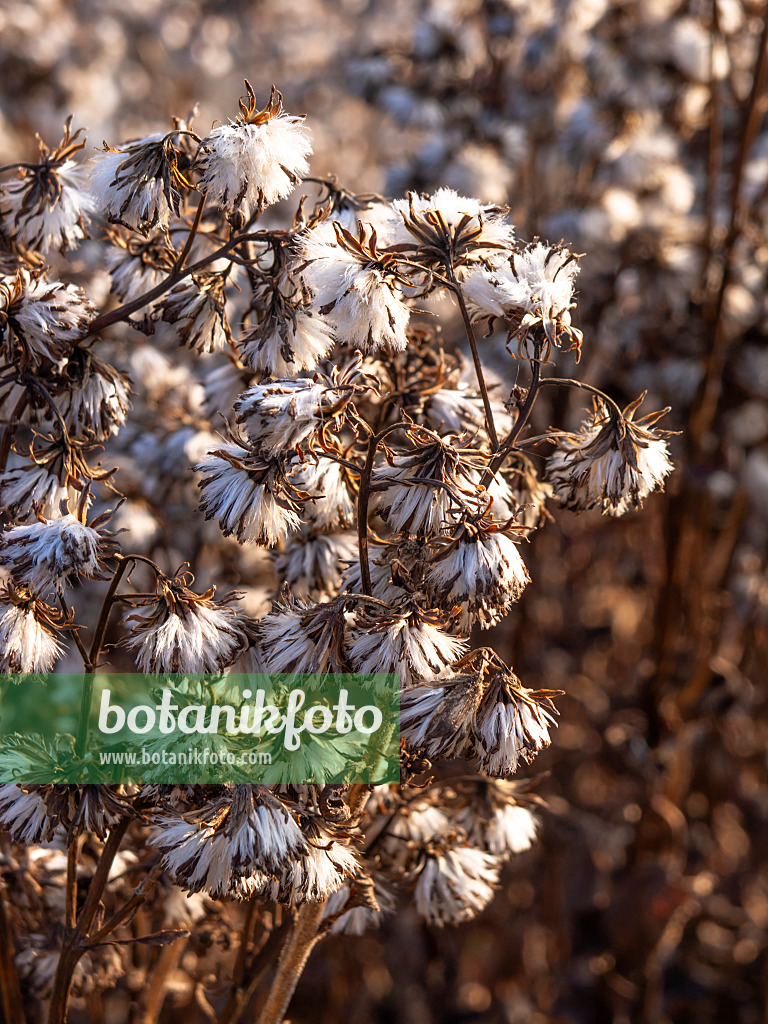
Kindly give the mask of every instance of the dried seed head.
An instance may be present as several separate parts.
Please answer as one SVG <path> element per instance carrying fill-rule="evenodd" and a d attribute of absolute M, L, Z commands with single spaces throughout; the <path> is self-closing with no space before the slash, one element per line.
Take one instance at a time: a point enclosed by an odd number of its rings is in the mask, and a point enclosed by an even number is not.
<path fill-rule="evenodd" d="M 274 546 L 284 540 L 302 525 L 298 513 L 306 497 L 294 488 L 287 477 L 283 458 L 278 457 L 267 459 L 258 454 L 247 444 L 233 439 L 232 442 L 210 452 L 205 460 L 193 468 L 202 475 L 199 485 L 202 496 L 200 506 L 206 519 L 217 518 L 225 537 L 234 534 L 240 543 L 254 543 L 264 546 Z"/>
<path fill-rule="evenodd" d="M 172 214 L 179 216 L 182 190 L 193 188 L 184 169 L 188 162 L 186 154 L 173 142 L 182 133 L 176 131 L 166 134 L 156 133 L 135 142 L 127 143 L 117 148 L 111 148 L 104 144 L 104 150 L 96 155 L 91 164 L 91 184 L 97 207 L 111 223 L 119 223 L 146 236 L 155 227 L 167 228 Z"/>
<path fill-rule="evenodd" d="M 16 588 L 12 583 L 0 587 L 0 671 L 8 673 L 48 673 L 64 649 L 57 636 L 57 630 L 64 624 L 61 612 L 33 596 L 27 587 Z"/>
<path fill-rule="evenodd" d="M 297 183 L 308 171 L 308 158 L 312 151 L 309 131 L 304 124 L 304 118 L 287 114 L 283 110 L 281 93 L 273 86 L 268 105 L 259 111 L 250 85 L 246 80 L 247 104 L 240 100 L 241 114 L 234 122 L 214 128 L 201 142 L 194 167 L 201 175 L 198 187 L 232 216 L 238 212 L 245 218 L 289 195 Z"/>
<path fill-rule="evenodd" d="M 124 620 L 133 624 L 130 634 L 123 642 L 127 648 L 138 652 L 136 658 L 139 669 L 145 673 L 210 672 L 219 670 L 231 662 L 245 640 L 237 612 L 231 605 L 237 595 L 230 595 L 220 602 L 212 601 L 213 589 L 199 595 L 188 588 L 192 580 L 190 573 L 183 572 L 172 578 L 158 577 L 156 598 L 151 601 L 145 614 L 133 613 Z"/>
<path fill-rule="evenodd" d="M 410 316 L 410 309 L 403 301 L 401 285 L 406 282 L 399 270 L 396 256 L 378 250 L 375 229 L 361 225 L 357 237 L 336 223 L 336 244 L 324 240 L 311 230 L 301 239 L 302 279 L 313 295 L 313 306 L 332 326 L 338 342 L 368 352 L 387 346 L 395 351 L 404 350 L 407 344 L 406 330 Z"/>
<path fill-rule="evenodd" d="M 85 170 L 70 157 L 85 145 L 85 139 L 77 141 L 82 129 L 71 133 L 71 117 L 65 124 L 63 138 L 56 148 L 50 150 L 39 137 L 40 161 L 35 165 L 21 165 L 17 179 L 0 184 L 0 216 L 6 219 L 4 229 L 18 244 L 45 254 L 54 248 L 64 251 L 86 237 L 86 225 L 96 205 L 87 188 Z"/>
<path fill-rule="evenodd" d="M 547 459 L 546 476 L 552 486 L 555 496 L 564 506 L 577 511 L 600 507 L 604 514 L 618 516 L 630 510 L 641 508 L 644 498 L 655 489 L 663 489 L 665 477 L 674 469 L 668 457 L 667 440 L 672 432 L 653 429 L 653 424 L 669 410 L 649 414 L 635 422 L 634 415 L 643 399 L 644 393 L 619 415 L 600 399 L 595 399 L 593 412 L 583 423 L 579 434 L 552 434 L 557 450 Z"/>

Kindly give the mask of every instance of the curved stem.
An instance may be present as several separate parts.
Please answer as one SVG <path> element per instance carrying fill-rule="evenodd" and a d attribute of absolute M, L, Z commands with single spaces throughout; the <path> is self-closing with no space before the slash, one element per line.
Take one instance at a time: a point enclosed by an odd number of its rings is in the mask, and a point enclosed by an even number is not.
<path fill-rule="evenodd" d="M 226 256 L 240 244 L 253 238 L 259 239 L 264 236 L 258 233 L 254 235 L 247 234 L 234 236 L 212 253 L 186 268 L 173 269 L 165 279 L 147 292 L 133 300 L 120 306 L 108 313 L 105 313 L 91 321 L 82 335 L 76 341 L 80 342 L 113 324 L 127 319 L 130 315 L 161 296 L 179 281 Z"/>
<path fill-rule="evenodd" d="M 537 347 L 536 356 L 532 361 L 533 366 L 532 377 L 525 399 L 519 410 L 514 424 L 510 432 L 502 444 L 498 446 L 481 481 L 482 486 L 487 486 L 493 478 L 514 446 L 529 417 L 541 386 L 541 360 L 539 356 L 539 350 Z"/>
<path fill-rule="evenodd" d="M 98 909 L 111 867 L 123 838 L 130 824 L 130 819 L 123 818 L 111 829 L 89 888 L 84 905 L 75 926 L 66 933 L 52 987 L 49 1011 L 48 1024 L 65 1024 L 73 973 L 87 947 L 82 944 L 82 939 L 86 936 Z"/>
<path fill-rule="evenodd" d="M 484 409 L 489 440 L 494 451 L 500 447 L 487 388 L 485 381 L 474 332 L 461 289 L 457 282 L 454 282 L 452 289 L 457 298 L 472 356 L 479 389 L 481 393 Z"/>
<path fill-rule="evenodd" d="M 304 904 L 297 912 L 293 929 L 286 944 L 281 952 L 270 991 L 259 1016 L 257 1024 L 282 1024 L 286 1010 L 311 952 L 321 937 L 319 931 L 326 900 Z M 347 800 L 353 822 L 360 815 L 372 786 L 358 784 L 351 786 Z"/>
<path fill-rule="evenodd" d="M 553 385 L 571 387 L 587 391 L 601 398 L 609 406 L 620 419 L 623 414 L 621 409 L 614 399 L 598 388 L 590 384 L 573 379 L 563 378 L 547 377 L 541 379 L 540 385 Z"/>
<path fill-rule="evenodd" d="M 4 471 L 7 465 L 7 460 L 10 453 L 14 437 L 22 415 L 27 407 L 29 398 L 26 389 L 23 389 L 11 414 L 11 416 L 5 428 L 0 446 L 0 472 Z"/>
<path fill-rule="evenodd" d="M 199 228 L 202 218 L 203 211 L 207 197 L 207 192 L 201 194 L 194 220 L 188 235 L 183 249 L 171 272 L 172 276 L 180 273 L 190 252 Z"/>
<path fill-rule="evenodd" d="M 360 482 L 358 494 L 358 538 L 359 556 L 361 571 L 361 583 L 364 595 L 372 596 L 372 591 L 368 550 L 368 509 L 371 487 L 371 479 L 376 451 L 383 438 L 395 430 L 422 429 L 429 433 L 428 428 L 423 428 L 417 424 L 401 421 L 390 425 L 369 438 L 366 460 L 360 476 Z"/>

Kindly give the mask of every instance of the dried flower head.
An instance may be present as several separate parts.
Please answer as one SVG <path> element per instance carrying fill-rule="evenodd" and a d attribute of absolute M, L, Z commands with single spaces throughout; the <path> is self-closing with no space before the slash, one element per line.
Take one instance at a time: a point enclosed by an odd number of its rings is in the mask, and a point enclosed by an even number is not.
<path fill-rule="evenodd" d="M 425 679 L 431 679 L 441 675 L 466 651 L 467 642 L 444 631 L 447 624 L 443 616 L 436 612 L 429 613 L 413 605 L 406 608 L 391 611 L 375 607 L 361 611 L 347 632 L 346 645 L 349 661 L 354 670 L 361 673 L 394 673 L 399 675 L 402 687 L 407 689 Z"/>
<path fill-rule="evenodd" d="M 71 349 L 71 343 L 82 333 L 95 313 L 82 290 L 73 285 L 65 285 L 59 282 L 48 282 L 43 277 L 33 278 L 27 270 L 22 269 L 13 277 L 0 277 L 0 337 L 6 359 L 10 362 L 18 362 L 24 370 L 29 366 L 38 367 L 44 359 L 55 363 Z"/>
<path fill-rule="evenodd" d="M 468 633 L 474 623 L 487 629 L 501 621 L 513 602 L 518 600 L 530 577 L 513 538 L 519 539 L 524 530 L 512 523 L 500 523 L 488 515 L 478 516 L 463 514 L 448 535 L 431 541 L 432 562 L 426 574 L 426 588 L 435 606 L 460 608 L 458 628 Z"/>
<path fill-rule="evenodd" d="M 480 475 L 487 465 L 477 449 L 459 447 L 456 438 L 449 435 L 442 438 L 430 431 L 414 430 L 408 433 L 414 450 L 387 456 L 386 463 L 376 469 L 373 475 L 372 487 L 381 493 L 377 511 L 394 531 L 427 536 L 437 534 L 451 520 L 453 512 L 465 509 L 476 511 L 487 507 L 494 496 L 508 490 L 503 481 L 492 484 L 493 493 L 479 486 Z"/>
<path fill-rule="evenodd" d="M 416 262 L 427 270 L 446 270 L 463 278 L 468 267 L 479 262 L 486 263 L 500 260 L 503 254 L 513 246 L 515 235 L 513 226 L 506 220 L 506 208 L 482 205 L 478 200 L 462 197 L 450 188 L 440 188 L 431 196 L 409 192 L 405 199 L 395 200 L 392 205 L 396 215 L 392 222 L 391 240 L 398 249 L 404 249 Z"/>
<path fill-rule="evenodd" d="M 94 440 L 104 441 L 117 434 L 125 421 L 130 403 L 130 385 L 128 377 L 112 366 L 96 358 L 90 350 L 80 346 L 74 346 L 60 372 L 67 384 L 58 403 L 66 428 L 74 436 L 85 434 L 92 436 Z"/>
<path fill-rule="evenodd" d="M 320 455 L 315 459 L 302 464 L 291 474 L 291 481 L 298 490 L 306 493 L 311 498 L 304 507 L 302 515 L 308 526 L 317 531 L 332 531 L 354 525 L 356 517 L 355 491 L 357 484 L 357 476 L 340 463 L 331 458 Z"/>
<path fill-rule="evenodd" d="M 180 212 L 181 190 L 195 187 L 187 176 L 188 157 L 175 141 L 183 133 L 179 130 L 167 134 L 155 133 L 143 139 L 114 148 L 107 146 L 93 158 L 91 169 L 91 184 L 97 207 L 111 223 L 118 223 L 146 235 L 157 226 L 166 229 L 172 214 L 178 216 Z"/>
<path fill-rule="evenodd" d="M 553 345 L 561 349 L 564 338 L 570 343 L 567 352 L 575 348 L 578 360 L 583 332 L 572 326 L 570 310 L 574 307 L 574 280 L 579 271 L 578 256 L 562 246 L 549 246 L 537 241 L 522 250 L 511 253 L 506 261 L 497 263 L 490 267 L 476 267 L 468 274 L 463 286 L 469 310 L 475 319 L 503 318 L 507 321 L 509 340 L 517 340 L 521 352 L 530 333 L 543 348 L 545 360 L 549 356 Z"/>
<path fill-rule="evenodd" d="M 50 673 L 63 648 L 56 634 L 64 622 L 61 612 L 35 597 L 26 586 L 16 588 L 11 582 L 0 587 L 0 671 L 7 673 Z"/>
<path fill-rule="evenodd" d="M 491 652 L 481 650 L 474 652 L 457 667 L 476 665 L 473 670 L 418 686 L 402 694 L 401 709 L 402 736 L 410 747 L 422 750 L 430 758 L 475 755 L 482 770 L 493 776 L 504 776 L 514 772 L 521 758 L 528 761 L 550 743 L 549 726 L 555 724 L 553 699 L 560 691 L 531 691 L 524 688 L 517 677 Z"/>
<path fill-rule="evenodd" d="M 674 469 L 668 457 L 667 439 L 673 432 L 653 429 L 656 422 L 670 410 L 664 409 L 635 420 L 634 416 L 645 396 L 645 392 L 619 414 L 618 410 L 609 408 L 601 398 L 595 398 L 592 413 L 583 423 L 578 434 L 551 434 L 557 448 L 547 460 L 546 477 L 552 486 L 555 497 L 565 506 L 577 512 L 598 507 L 606 514 L 618 516 L 630 510 L 641 508 L 644 498 L 655 489 L 663 489 L 665 477 Z"/>
<path fill-rule="evenodd" d="M 180 341 L 188 347 L 200 353 L 212 352 L 225 347 L 231 340 L 231 332 L 226 313 L 226 289 L 227 277 L 225 273 L 212 272 L 192 275 L 190 280 L 178 285 L 168 293 L 159 306 L 163 320 L 176 325 Z"/>
<path fill-rule="evenodd" d="M 104 579 L 105 561 L 119 549 L 114 535 L 104 528 L 113 515 L 111 510 L 95 518 L 90 525 L 86 524 L 88 493 L 87 489 L 82 492 L 76 515 L 68 514 L 63 508 L 61 517 L 50 519 L 40 516 L 35 524 L 14 526 L 0 536 L 0 565 L 8 569 L 15 585 L 28 587 L 32 594 L 41 595 L 54 590 L 59 591 L 75 576 Z"/>
<path fill-rule="evenodd" d="M 317 600 L 322 598 L 335 596 L 339 591 L 342 575 L 342 568 L 357 557 L 358 550 L 357 535 L 351 531 L 334 533 L 311 534 L 303 533 L 292 538 L 285 547 L 275 558 L 275 573 L 277 578 L 287 583 L 293 594 L 300 598 L 311 597 Z"/>
<path fill-rule="evenodd" d="M 169 246 L 166 233 L 158 231 L 150 235 L 145 239 L 132 233 L 126 234 L 112 228 L 107 234 L 110 244 L 105 255 L 105 262 L 110 274 L 114 294 L 127 303 L 148 292 L 169 275 L 179 254 Z"/>
<path fill-rule="evenodd" d="M 317 375 L 311 380 L 280 380 L 253 385 L 239 397 L 234 406 L 238 423 L 243 424 L 255 449 L 266 457 L 292 449 L 305 449 L 312 454 L 316 442 L 328 448 L 330 442 L 325 440 L 326 431 L 339 430 L 346 409 L 357 389 L 353 384 L 334 387 L 331 381 Z"/>
<path fill-rule="evenodd" d="M 439 927 L 449 924 L 455 925 L 472 919 L 491 902 L 497 885 L 501 865 L 498 859 L 474 847 L 463 845 L 446 848 L 446 843 L 436 843 L 433 850 L 425 856 L 419 871 L 414 893 L 416 911 L 429 923 Z"/>
<path fill-rule="evenodd" d="M 271 547 L 284 540 L 302 525 L 298 513 L 305 498 L 289 481 L 283 459 L 279 457 L 267 459 L 258 454 L 246 443 L 233 438 L 232 442 L 210 452 L 205 460 L 193 468 L 203 476 L 198 483 L 202 494 L 200 508 L 205 514 L 206 519 L 217 518 L 225 537 L 234 534 L 240 543 L 249 542 Z"/>
<path fill-rule="evenodd" d="M 338 342 L 370 353 L 386 345 L 396 351 L 405 349 L 407 342 L 406 332 L 411 310 L 404 302 L 401 286 L 407 282 L 400 271 L 396 255 L 377 248 L 376 229 L 361 225 L 356 236 L 336 223 L 336 243 L 327 242 L 310 230 L 301 239 L 302 278 L 312 294 L 314 307 L 332 326 Z"/>
<path fill-rule="evenodd" d="M 229 788 L 227 794 L 189 814 L 179 815 L 166 811 L 152 814 L 153 827 L 150 842 L 164 854 L 164 867 L 176 882 L 191 893 L 205 891 L 214 897 L 250 895 L 265 882 L 264 874 L 281 874 L 308 853 L 308 845 L 288 806 L 263 786 L 239 785 Z"/>
<path fill-rule="evenodd" d="M 71 116 L 65 124 L 62 141 L 51 151 L 38 135 L 40 158 L 38 164 L 20 164 L 18 178 L 0 185 L 0 216 L 7 219 L 4 229 L 22 246 L 45 253 L 54 248 L 64 251 L 74 246 L 86 236 L 86 224 L 96 205 L 87 188 L 85 171 L 71 157 L 85 146 L 85 140 L 77 141 L 82 129 L 71 133 Z"/>
<path fill-rule="evenodd" d="M 214 128 L 201 142 L 195 165 L 200 174 L 199 188 L 230 214 L 241 213 L 245 218 L 289 195 L 297 183 L 309 171 L 307 159 L 312 151 L 309 131 L 304 124 L 304 118 L 284 113 L 281 93 L 273 85 L 267 106 L 261 110 L 257 109 L 254 91 L 246 79 L 247 103 L 239 100 L 240 114 L 234 122 Z"/>
<path fill-rule="evenodd" d="M 314 369 L 319 360 L 327 356 L 334 344 L 332 325 L 312 307 L 306 289 L 296 283 L 288 273 L 271 276 L 263 286 L 255 291 L 255 303 L 252 309 L 259 309 L 258 322 L 238 343 L 243 361 L 248 365 L 273 377 L 283 378 L 302 370 Z"/>
<path fill-rule="evenodd" d="M 188 585 L 194 580 L 190 572 L 182 571 L 172 578 L 158 576 L 155 597 L 144 614 L 134 613 L 126 617 L 126 623 L 133 623 L 130 634 L 123 642 L 128 649 L 137 651 L 136 659 L 139 669 L 144 673 L 209 672 L 220 670 L 230 662 L 244 642 L 237 612 L 231 605 L 237 595 L 232 594 L 221 601 L 213 601 L 214 587 L 202 594 L 195 593 Z"/>

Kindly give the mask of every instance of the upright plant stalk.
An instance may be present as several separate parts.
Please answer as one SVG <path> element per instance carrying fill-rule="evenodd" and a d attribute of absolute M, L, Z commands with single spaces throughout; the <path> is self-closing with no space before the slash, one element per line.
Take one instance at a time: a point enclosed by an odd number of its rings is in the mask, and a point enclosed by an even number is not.
<path fill-rule="evenodd" d="M 302 904 L 297 913 L 293 929 L 281 953 L 269 994 L 258 1018 L 257 1024 L 281 1024 L 289 1004 L 310 954 L 320 938 L 319 930 L 322 919 L 326 900 Z M 351 786 L 348 797 L 348 804 L 353 822 L 360 815 L 372 787 L 358 784 Z"/>
<path fill-rule="evenodd" d="M 499 442 L 494 420 L 492 409 L 474 332 L 460 285 L 454 280 L 453 291 L 456 296 L 473 360 L 478 385 L 482 398 L 488 435 L 492 450 L 496 451 L 499 447 Z"/>

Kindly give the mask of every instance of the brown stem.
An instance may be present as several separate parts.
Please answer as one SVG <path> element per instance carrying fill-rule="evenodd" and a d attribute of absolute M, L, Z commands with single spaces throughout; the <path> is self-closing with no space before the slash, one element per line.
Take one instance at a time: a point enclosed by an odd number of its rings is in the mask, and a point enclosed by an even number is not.
<path fill-rule="evenodd" d="M 321 937 L 319 931 L 324 911 L 325 901 L 304 904 L 298 911 L 290 937 L 281 952 L 269 994 L 259 1016 L 257 1024 L 280 1024 L 311 952 Z M 349 790 L 347 801 L 353 822 L 360 815 L 372 787 L 364 784 L 354 784 Z"/>
<path fill-rule="evenodd" d="M 170 976 L 177 967 L 188 943 L 188 939 L 183 939 L 163 948 L 153 971 L 146 997 L 144 1011 L 140 1019 L 141 1024 L 155 1024 L 160 1014 L 166 995 Z"/>
<path fill-rule="evenodd" d="M 475 371 L 484 407 L 487 431 L 492 450 L 496 450 L 500 447 L 490 401 L 477 346 L 475 335 L 460 286 L 455 281 L 453 288 L 461 313 L 474 364 Z"/>
<path fill-rule="evenodd" d="M 84 905 L 74 928 L 65 936 L 59 961 L 53 983 L 49 1011 L 48 1024 L 65 1024 L 73 973 L 87 947 L 82 944 L 82 939 L 86 936 L 100 905 L 100 901 L 109 876 L 110 869 L 126 831 L 130 824 L 130 819 L 124 817 L 111 829 L 88 891 Z"/>
<path fill-rule="evenodd" d="M 712 345 L 698 404 L 691 421 L 690 435 L 693 451 L 699 449 L 714 419 L 722 390 L 723 373 L 732 339 L 725 320 L 725 297 L 732 279 L 733 259 L 737 242 L 743 230 L 746 212 L 742 192 L 742 184 L 748 155 L 759 132 L 768 102 L 768 10 L 763 13 L 763 28 L 757 56 L 750 97 L 746 108 L 740 146 L 733 177 L 730 224 L 725 244 L 722 273 L 713 316 L 714 328 Z"/>
<path fill-rule="evenodd" d="M 14 937 L 10 919 L 6 910 L 4 894 L 0 886 L 0 1004 L 2 1008 L 4 1020 L 11 1024 L 25 1024 L 26 1020 L 19 979 L 14 957 Z"/>
<path fill-rule="evenodd" d="M 67 852 L 67 871 L 65 895 L 65 921 L 67 930 L 74 930 L 76 923 L 77 888 L 77 871 L 79 836 L 73 835 L 69 842 Z"/>
<path fill-rule="evenodd" d="M 147 897 L 151 888 L 162 873 L 162 858 L 159 857 L 149 872 L 137 887 L 135 891 L 122 907 L 110 917 L 106 923 L 95 933 L 82 944 L 87 948 L 98 945 L 121 925 L 127 922 Z"/>
<path fill-rule="evenodd" d="M 177 276 L 182 270 L 191 250 L 200 225 L 208 192 L 201 194 L 193 223 L 189 232 L 183 249 L 171 272 L 172 276 Z"/>
<path fill-rule="evenodd" d="M 372 596 L 372 590 L 368 552 L 368 506 L 370 494 L 370 485 L 375 456 L 378 445 L 385 436 L 397 429 L 411 429 L 418 428 L 417 424 L 402 421 L 388 426 L 378 433 L 369 438 L 366 460 L 360 479 L 357 508 L 358 524 L 358 538 L 359 556 L 361 571 L 361 582 L 363 593 L 367 596 Z"/>
<path fill-rule="evenodd" d="M 325 901 L 305 903 L 297 912 L 293 929 L 280 955 L 270 991 L 259 1016 L 257 1024 L 282 1024 L 288 1005 L 311 952 L 320 938 L 319 929 L 325 906 Z"/>
<path fill-rule="evenodd" d="M 80 638 L 78 628 L 73 625 L 68 631 L 80 654 L 85 668 L 88 668 L 88 654 Z M 64 597 L 60 594 L 58 599 L 67 620 L 70 621 L 70 611 Z"/>
<path fill-rule="evenodd" d="M 516 441 L 529 417 L 541 386 L 541 361 L 539 357 L 539 349 L 537 348 L 535 357 L 532 361 L 533 366 L 532 377 L 526 396 L 510 432 L 500 446 L 496 445 L 496 450 L 481 481 L 482 486 L 487 486 L 501 467 L 505 459 L 514 446 Z"/>
<path fill-rule="evenodd" d="M 19 397 L 4 431 L 2 439 L 0 442 L 0 472 L 5 470 L 16 430 L 20 422 L 20 418 L 26 408 L 28 401 L 28 394 L 25 388 Z"/>

